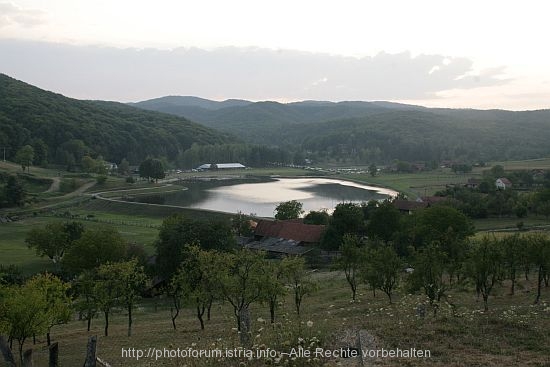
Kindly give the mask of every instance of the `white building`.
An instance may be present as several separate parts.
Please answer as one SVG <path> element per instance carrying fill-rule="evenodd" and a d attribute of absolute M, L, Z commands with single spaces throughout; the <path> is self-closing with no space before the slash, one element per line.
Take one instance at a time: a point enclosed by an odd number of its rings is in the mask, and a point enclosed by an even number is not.
<path fill-rule="evenodd" d="M 509 179 L 505 178 L 498 178 L 495 182 L 496 188 L 500 190 L 504 190 L 509 189 L 512 187 L 512 183 Z"/>
<path fill-rule="evenodd" d="M 246 168 L 245 166 L 239 163 L 215 163 L 211 164 L 204 164 L 196 168 L 198 170 L 202 170 L 221 169 L 241 169 Z"/>

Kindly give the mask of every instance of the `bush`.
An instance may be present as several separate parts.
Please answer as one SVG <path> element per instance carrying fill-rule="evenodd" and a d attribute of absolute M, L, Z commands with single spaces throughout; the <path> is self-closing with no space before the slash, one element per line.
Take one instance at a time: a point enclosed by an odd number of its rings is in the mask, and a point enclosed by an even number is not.
<path fill-rule="evenodd" d="M 103 175 L 101 175 L 96 178 L 96 181 L 99 186 L 100 185 L 104 184 L 106 182 L 107 178 L 107 176 Z"/>
<path fill-rule="evenodd" d="M 135 183 L 135 179 L 131 176 L 128 176 L 126 179 L 126 183 Z"/>

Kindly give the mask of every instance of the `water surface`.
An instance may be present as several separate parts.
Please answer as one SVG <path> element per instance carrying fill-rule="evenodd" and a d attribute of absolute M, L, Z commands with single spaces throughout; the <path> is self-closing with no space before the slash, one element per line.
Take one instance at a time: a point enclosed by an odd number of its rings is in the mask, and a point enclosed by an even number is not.
<path fill-rule="evenodd" d="M 259 216 L 268 217 L 273 217 L 275 208 L 280 202 L 295 200 L 301 202 L 306 213 L 312 210 L 326 210 L 330 212 L 340 202 L 352 202 L 359 203 L 374 200 L 383 200 L 388 197 L 396 195 L 396 191 L 336 179 L 314 178 L 278 178 L 267 182 L 249 182 L 245 180 L 220 180 L 204 182 L 186 182 L 182 183 L 189 190 L 166 194 L 159 198 L 146 197 L 136 198 L 140 201 L 154 201 L 158 203 L 233 213 L 240 211 L 247 214 L 253 213 Z"/>

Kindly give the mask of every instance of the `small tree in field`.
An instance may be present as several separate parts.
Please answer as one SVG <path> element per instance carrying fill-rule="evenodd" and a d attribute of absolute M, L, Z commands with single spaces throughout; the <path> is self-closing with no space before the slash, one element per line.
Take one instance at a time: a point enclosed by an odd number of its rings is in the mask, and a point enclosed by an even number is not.
<path fill-rule="evenodd" d="M 268 303 L 270 311 L 270 320 L 272 324 L 275 323 L 275 316 L 277 305 L 279 298 L 286 293 L 286 289 L 284 283 L 285 271 L 282 262 L 270 262 L 266 261 L 264 265 L 265 266 L 264 277 L 264 285 L 263 289 L 264 293 L 264 299 Z"/>
<path fill-rule="evenodd" d="M 484 310 L 488 311 L 488 298 L 494 286 L 502 276 L 503 272 L 503 268 L 502 264 L 503 258 L 503 252 L 499 241 L 485 237 L 480 241 L 472 242 L 471 247 L 467 261 L 467 271 L 470 276 L 475 282 L 477 291 L 482 295 L 484 303 Z"/>
<path fill-rule="evenodd" d="M 212 304 L 215 298 L 219 296 L 222 291 L 221 284 L 225 267 L 225 257 L 215 251 L 208 251 L 202 250 L 196 245 L 186 247 L 186 259 L 173 277 L 170 288 L 171 295 L 175 311 L 172 314 L 172 321 L 174 329 L 176 328 L 175 321 L 184 302 L 188 302 L 194 305 L 196 309 L 196 315 L 200 323 L 201 330 L 205 330 L 204 317 L 205 312 L 207 312 L 207 320 L 210 320 L 210 315 Z"/>
<path fill-rule="evenodd" d="M 446 259 L 446 255 L 441 249 L 438 242 L 432 242 L 429 245 L 415 253 L 413 257 L 413 264 L 414 270 L 408 279 L 410 288 L 414 291 L 423 289 L 426 296 L 427 296 L 435 314 L 442 296 L 446 293 L 447 288 L 443 278 L 445 270 Z"/>
<path fill-rule="evenodd" d="M 43 294 L 35 287 L 29 284 L 26 284 L 20 287 L 13 286 L 4 290 L 3 298 L 0 301 L 0 330 L 5 332 L 8 336 L 8 340 L 11 348 L 14 340 L 18 342 L 18 348 L 21 366 L 23 361 L 23 348 L 25 343 L 28 338 L 47 331 L 48 327 L 47 301 Z"/>
<path fill-rule="evenodd" d="M 27 234 L 25 241 L 30 248 L 34 248 L 38 256 L 47 256 L 55 265 L 58 272 L 60 269 L 61 261 L 66 251 L 71 247 L 75 240 L 79 239 L 84 231 L 84 227 L 80 223 L 76 222 L 60 223 L 62 222 L 52 222 L 41 228 L 32 228 Z"/>
<path fill-rule="evenodd" d="M 60 279 L 50 274 L 46 273 L 46 274 L 35 277 L 28 281 L 28 285 L 38 290 L 46 300 L 46 308 L 45 313 L 46 317 L 47 335 L 47 345 L 51 345 L 51 340 L 50 333 L 53 326 L 64 324 L 70 320 L 72 312 L 71 307 L 72 301 L 68 295 L 69 284 L 65 283 Z"/>
<path fill-rule="evenodd" d="M 70 300 L 67 295 L 68 285 L 64 283 L 58 278 L 49 274 L 35 276 L 21 286 L 13 286 L 1 291 L 0 296 L 0 331 L 6 332 L 11 347 L 13 340 L 17 341 L 20 358 L 22 363 L 23 345 L 28 338 L 45 332 L 49 334 L 51 327 L 66 322 L 71 317 Z"/>
<path fill-rule="evenodd" d="M 371 267 L 371 271 L 377 275 L 376 287 L 385 293 L 388 297 L 390 305 L 392 302 L 392 294 L 399 281 L 399 275 L 403 267 L 403 263 L 392 246 L 390 245 L 383 245 L 373 249 L 369 253 L 369 258 L 367 261 Z"/>
<path fill-rule="evenodd" d="M 25 145 L 17 151 L 15 158 L 15 161 L 21 165 L 23 171 L 27 170 L 28 171 L 33 162 L 34 158 L 34 148 L 30 145 Z"/>
<path fill-rule="evenodd" d="M 108 326 L 108 315 L 109 311 L 108 306 L 113 306 L 118 303 L 126 307 L 128 314 L 128 336 L 132 335 L 133 309 L 136 302 L 140 297 L 141 291 L 146 283 L 147 277 L 144 272 L 143 267 L 138 265 L 137 258 L 124 262 L 104 264 L 100 266 L 98 273 L 103 282 L 100 294 L 103 296 L 103 311 L 107 310 L 106 317 L 106 331 Z M 109 287 L 113 289 L 105 289 Z"/>
<path fill-rule="evenodd" d="M 243 314 L 247 313 L 251 304 L 260 300 L 263 294 L 263 286 L 262 282 L 265 270 L 264 267 L 263 255 L 251 251 L 246 249 L 242 249 L 234 253 L 218 253 L 220 264 L 225 263 L 224 270 L 220 277 L 220 284 L 222 293 L 227 301 L 232 305 L 237 324 L 238 331 L 248 332 L 246 330 L 241 330 L 243 326 L 242 321 Z"/>
<path fill-rule="evenodd" d="M 336 262 L 336 268 L 344 271 L 346 279 L 352 291 L 352 299 L 356 301 L 356 294 L 359 281 L 358 273 L 365 260 L 364 250 L 361 246 L 359 238 L 355 235 L 349 234 L 345 234 L 340 247 L 340 255 Z"/>
<path fill-rule="evenodd" d="M 545 278 L 550 271 L 550 240 L 547 235 L 539 234 L 528 236 L 528 245 L 531 262 L 536 268 L 538 273 L 537 286 L 537 294 L 534 303 L 538 304 L 540 300 L 542 284 Z"/>
<path fill-rule="evenodd" d="M 79 297 L 76 302 L 75 306 L 79 313 L 87 322 L 87 331 L 90 331 L 92 319 L 97 315 L 98 309 L 98 305 L 95 292 L 96 276 L 95 270 L 85 270 L 80 274 L 75 283 L 77 292 Z"/>
<path fill-rule="evenodd" d="M 282 264 L 287 283 L 294 295 L 296 313 L 300 315 L 301 308 L 303 297 L 307 295 L 310 295 L 317 290 L 317 284 L 311 279 L 311 274 L 305 267 L 305 260 L 301 257 L 287 257 L 282 260 Z"/>

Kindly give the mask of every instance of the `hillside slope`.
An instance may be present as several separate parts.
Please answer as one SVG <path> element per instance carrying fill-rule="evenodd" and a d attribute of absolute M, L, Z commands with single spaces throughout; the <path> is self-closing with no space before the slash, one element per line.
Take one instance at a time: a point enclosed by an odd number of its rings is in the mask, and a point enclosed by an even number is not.
<path fill-rule="evenodd" d="M 126 157 L 132 164 L 137 164 L 148 155 L 162 157 L 172 160 L 181 152 L 189 148 L 193 143 L 204 144 L 212 144 L 234 142 L 234 138 L 180 117 L 167 114 L 139 109 L 120 103 L 113 102 L 76 100 L 43 90 L 4 75 L 0 73 L 0 146 L 9 147 L 7 158 L 12 159 L 21 146 L 29 144 L 35 146 L 35 155 L 40 155 L 45 149 L 45 159 L 51 163 L 71 165 L 78 162 L 84 154 L 101 155 L 107 160 L 117 162 Z"/>
<path fill-rule="evenodd" d="M 145 108 L 153 108 L 188 117 L 202 124 L 240 136 L 248 142 L 270 144 L 300 148 L 319 159 L 343 159 L 360 163 L 375 162 L 388 162 L 395 159 L 408 160 L 438 161 L 448 159 L 469 161 L 536 158 L 550 156 L 550 110 L 517 112 L 498 110 L 441 109 L 379 101 L 375 102 L 339 102 L 309 101 L 284 104 L 273 102 L 258 102 L 226 107 L 219 105 L 214 109 L 205 109 L 203 99 L 200 106 L 187 98 L 184 103 L 177 97 L 163 97 L 154 101 L 161 101 L 170 98 L 173 110 L 165 110 L 158 104 L 154 106 L 145 101 L 134 105 Z"/>

